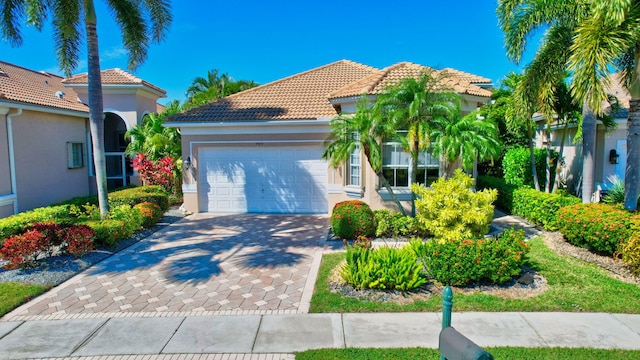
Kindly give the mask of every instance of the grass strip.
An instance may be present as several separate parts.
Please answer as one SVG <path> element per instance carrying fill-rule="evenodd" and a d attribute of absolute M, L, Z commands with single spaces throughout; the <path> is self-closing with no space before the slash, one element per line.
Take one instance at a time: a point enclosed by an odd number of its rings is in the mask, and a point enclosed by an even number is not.
<path fill-rule="evenodd" d="M 510 359 L 545 360 L 549 359 L 560 360 L 572 360 L 625 359 L 640 359 L 640 350 L 619 350 L 580 348 L 530 348 L 496 347 L 485 349 L 497 359 Z M 367 360 L 374 359 L 378 360 L 395 359 L 412 360 L 439 359 L 438 349 L 416 348 L 388 349 L 350 349 L 326 349 L 305 351 L 296 354 L 296 360 Z"/>
<path fill-rule="evenodd" d="M 10 283 L 0 283 L 0 316 L 4 315 L 20 305 L 49 289 L 47 286 L 22 284 L 23 283 L 12 282 Z"/>
<path fill-rule="evenodd" d="M 454 294 L 454 311 L 513 312 L 517 311 L 538 312 L 552 312 L 556 311 L 569 312 L 597 312 L 638 314 L 640 310 L 637 301 L 640 297 L 640 287 L 634 284 L 625 283 L 610 276 L 608 272 L 595 265 L 557 254 L 545 245 L 541 237 L 530 240 L 531 249 L 527 265 L 540 273 L 547 279 L 548 289 L 540 295 L 527 299 L 506 299 L 496 296 L 479 293 L 467 294 Z M 344 258 L 344 253 L 324 254 L 311 304 L 310 312 L 388 312 L 441 311 L 441 296 L 434 296 L 427 300 L 404 305 L 355 299 L 331 292 L 328 286 L 328 279 L 332 271 Z"/>

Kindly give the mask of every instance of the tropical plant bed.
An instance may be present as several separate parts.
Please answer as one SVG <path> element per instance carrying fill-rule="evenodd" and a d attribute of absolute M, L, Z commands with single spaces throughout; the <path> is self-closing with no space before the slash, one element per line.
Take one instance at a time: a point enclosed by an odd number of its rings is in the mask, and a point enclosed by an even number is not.
<path fill-rule="evenodd" d="M 585 260 L 581 260 L 553 251 L 546 244 L 548 235 L 556 233 L 545 233 L 544 235 L 530 240 L 531 251 L 526 266 L 533 276 L 535 286 L 527 287 L 513 281 L 500 286 L 477 284 L 471 286 L 454 288 L 454 310 L 461 311 L 577 311 L 623 313 L 640 313 L 637 300 L 640 296 L 640 286 L 627 279 L 623 281 L 614 278 L 609 271 Z M 441 296 L 442 286 L 432 283 L 413 292 L 403 292 L 372 290 L 359 293 L 340 286 L 334 271 L 345 258 L 344 253 L 324 254 L 311 304 L 311 312 L 344 312 L 441 311 Z"/>

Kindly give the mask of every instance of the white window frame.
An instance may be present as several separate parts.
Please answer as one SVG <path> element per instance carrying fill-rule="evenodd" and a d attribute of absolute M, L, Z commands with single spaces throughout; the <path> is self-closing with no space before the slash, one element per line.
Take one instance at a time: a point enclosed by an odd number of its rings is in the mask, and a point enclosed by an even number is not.
<path fill-rule="evenodd" d="M 84 142 L 67 142 L 68 164 L 68 169 L 74 169 L 83 168 L 85 165 L 85 151 Z"/>
<path fill-rule="evenodd" d="M 388 141 L 382 143 L 383 161 L 382 167 L 384 176 L 385 170 L 393 170 L 394 174 L 394 178 L 388 181 L 393 189 L 410 189 L 411 156 L 403 149 L 403 145 L 399 142 Z M 427 182 L 429 169 L 440 169 L 439 159 L 433 157 L 430 151 L 427 150 L 420 153 L 418 161 L 418 170 L 425 169 L 425 178 L 421 179 L 415 179 L 420 183 L 424 184 Z M 393 151 L 395 153 L 402 151 L 403 156 L 392 156 L 392 161 L 397 162 L 398 163 L 385 163 L 385 147 L 389 147 L 391 146 L 395 147 Z M 397 174 L 398 170 L 406 170 L 407 176 L 407 185 L 397 185 Z M 398 162 L 398 160 L 407 159 L 403 161 Z"/>
<path fill-rule="evenodd" d="M 347 168 L 346 185 L 354 187 L 362 187 L 362 156 L 361 151 L 360 144 L 356 144 L 355 148 L 353 150 L 350 155 Z M 359 140 L 359 133 L 353 133 L 351 137 L 355 140 Z"/>

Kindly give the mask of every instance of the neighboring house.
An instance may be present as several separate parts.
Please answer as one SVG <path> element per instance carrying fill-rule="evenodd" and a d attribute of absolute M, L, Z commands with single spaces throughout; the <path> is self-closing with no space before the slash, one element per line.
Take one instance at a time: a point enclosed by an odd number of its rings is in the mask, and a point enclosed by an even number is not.
<path fill-rule="evenodd" d="M 175 115 L 168 119 L 167 126 L 180 128 L 182 136 L 183 158 L 188 166 L 183 178 L 184 207 L 192 212 L 243 213 L 247 212 L 270 213 L 328 213 L 336 202 L 349 199 L 362 199 L 374 208 L 393 207 L 375 175 L 359 151 L 354 152 L 349 163 L 334 169 L 320 158 L 330 134 L 329 121 L 340 113 L 354 113 L 357 100 L 365 93 L 372 101 L 388 85 L 410 76 L 417 76 L 427 68 L 420 65 L 402 62 L 382 70 L 350 61 L 342 60 L 223 98 L 209 104 Z M 464 97 L 463 112 L 469 112 L 489 102 L 491 94 L 489 79 L 452 69 L 443 69 L 451 75 L 447 84 Z M 399 193 L 408 192 L 408 156 L 397 143 L 384 143 L 384 162 L 385 174 Z M 437 175 L 438 161 L 425 154 L 419 168 L 424 179 Z"/>
<path fill-rule="evenodd" d="M 623 87 L 617 74 L 612 74 L 610 84 L 607 93 L 618 99 L 619 110 L 612 115 L 616 124 L 616 128 L 607 132 L 604 126 L 599 120 L 597 125 L 594 176 L 595 192 L 592 197 L 594 201 L 599 201 L 602 191 L 608 189 L 612 184 L 610 179 L 616 177 L 624 182 L 625 174 L 627 150 L 626 144 L 627 134 L 627 123 L 630 95 L 628 91 Z M 579 195 L 581 191 L 583 156 L 581 139 L 575 140 L 578 133 L 578 126 L 575 122 L 568 127 L 563 153 L 564 165 L 561 170 L 561 178 L 570 193 Z M 551 144 L 554 149 L 559 150 L 562 140 L 563 127 L 554 123 L 551 129 Z M 538 130 L 536 134 L 536 146 L 540 148 L 547 147 L 543 133 L 545 121 L 541 116 L 537 116 Z"/>
<path fill-rule="evenodd" d="M 0 218 L 38 207 L 95 192 L 95 185 L 88 120 L 87 91 L 87 74 L 80 74 L 67 79 L 54 75 L 31 70 L 0 61 Z M 164 91 L 120 69 L 102 71 L 105 118 L 105 145 L 107 153 L 109 187 L 118 187 L 137 179 L 123 153 L 127 143 L 124 138 L 124 132 L 131 127 L 140 123 L 144 115 L 158 111 L 157 99 L 166 95 Z"/>

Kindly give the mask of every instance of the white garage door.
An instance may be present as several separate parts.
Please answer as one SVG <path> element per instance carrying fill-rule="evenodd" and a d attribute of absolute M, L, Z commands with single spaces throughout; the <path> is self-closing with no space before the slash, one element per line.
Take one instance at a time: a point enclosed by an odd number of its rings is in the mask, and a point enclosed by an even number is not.
<path fill-rule="evenodd" d="M 206 148 L 200 149 L 198 161 L 200 212 L 235 213 L 328 213 L 327 186 L 327 163 L 320 159 L 323 148 L 319 146 L 297 146 L 299 147 Z"/>

